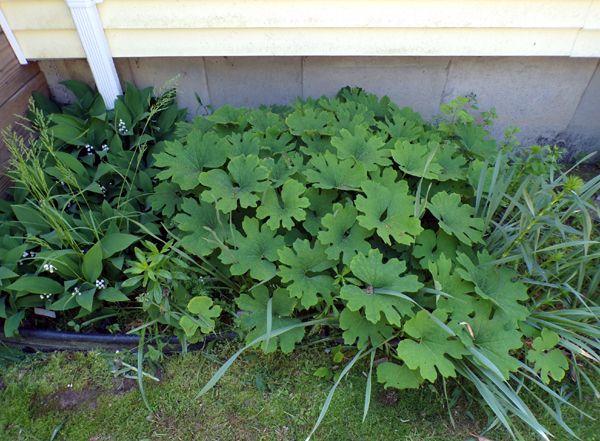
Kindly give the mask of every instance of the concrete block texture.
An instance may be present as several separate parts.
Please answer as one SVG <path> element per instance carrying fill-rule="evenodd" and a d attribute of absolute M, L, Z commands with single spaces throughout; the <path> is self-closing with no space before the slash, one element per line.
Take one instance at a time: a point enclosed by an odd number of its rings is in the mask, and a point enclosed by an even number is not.
<path fill-rule="evenodd" d="M 125 58 L 116 60 L 116 66 L 122 81 L 128 81 L 139 87 L 154 87 L 157 92 L 173 87 L 177 87 L 178 93 L 178 105 L 187 108 L 190 113 L 201 113 L 210 102 L 206 76 L 203 58 L 187 58 L 177 59 L 175 63 L 165 58 Z"/>
<path fill-rule="evenodd" d="M 282 104 L 288 104 L 295 99 L 302 96 L 302 65 L 300 57 L 206 57 L 205 62 L 209 92 L 212 106 L 218 107 L 227 104 L 238 106 L 252 106 Z"/>
<path fill-rule="evenodd" d="M 51 96 L 56 100 L 63 103 L 72 101 L 74 97 L 69 90 L 59 82 L 70 79 L 82 81 L 92 85 L 94 84 L 93 76 L 86 59 L 71 59 L 69 60 L 41 60 L 37 63 L 45 76 L 48 84 Z"/>
<path fill-rule="evenodd" d="M 450 64 L 443 102 L 460 95 L 475 93 L 481 109 L 497 108 L 498 118 L 494 130 L 494 136 L 501 136 L 507 127 L 518 127 L 522 130 L 519 136 L 523 143 L 534 143 L 539 139 L 553 140 L 566 129 L 572 119 L 597 65 L 597 60 L 586 58 L 542 57 L 453 57 Z"/>
<path fill-rule="evenodd" d="M 139 86 L 154 86 L 158 90 L 165 85 L 177 84 L 180 103 L 193 114 L 205 111 L 198 103 L 196 93 L 203 104 L 218 107 L 227 104 L 238 106 L 253 106 L 290 103 L 297 97 L 332 96 L 345 85 L 358 86 L 379 95 L 387 95 L 400 106 L 411 106 L 427 118 L 436 114 L 440 104 L 460 95 L 476 94 L 481 109 L 496 108 L 498 116 L 493 135 L 501 138 L 506 127 L 521 128 L 520 139 L 524 144 L 543 143 L 558 143 L 567 147 L 573 157 L 592 150 L 600 150 L 600 70 L 597 59 L 557 57 L 392 57 L 220 57 L 120 58 L 115 61 L 122 82 L 129 81 Z M 47 78 L 51 93 L 61 102 L 72 98 L 58 82 L 65 79 L 79 79 L 93 84 L 93 78 L 85 60 L 44 60 L 39 63 Z"/>
<path fill-rule="evenodd" d="M 361 87 L 380 96 L 387 95 L 396 103 L 402 107 L 410 106 L 427 118 L 433 115 L 437 112 L 443 94 L 447 77 L 447 69 L 451 58 L 439 57 L 303 57 L 303 96 L 310 96 L 333 95 L 343 87 L 348 85 Z"/>
<path fill-rule="evenodd" d="M 198 100 L 205 106 L 210 104 L 203 58 L 182 58 L 173 63 L 169 59 L 161 58 L 120 58 L 115 60 L 115 65 L 122 84 L 129 82 L 139 87 L 154 87 L 158 94 L 166 88 L 176 86 L 178 90 L 178 105 L 186 108 L 192 113 L 198 113 L 203 110 Z M 73 98 L 71 94 L 60 82 L 66 79 L 75 79 L 93 85 L 94 81 L 89 65 L 85 59 L 76 59 L 72 60 L 40 60 L 39 65 L 47 79 L 51 93 L 58 102 L 70 102 Z"/>
<path fill-rule="evenodd" d="M 594 73 L 585 91 L 582 95 L 574 115 L 565 131 L 561 136 L 566 146 L 575 145 L 578 147 L 577 152 L 580 156 L 592 151 L 598 151 L 595 160 L 598 161 L 600 154 L 600 64 L 597 65 Z"/>

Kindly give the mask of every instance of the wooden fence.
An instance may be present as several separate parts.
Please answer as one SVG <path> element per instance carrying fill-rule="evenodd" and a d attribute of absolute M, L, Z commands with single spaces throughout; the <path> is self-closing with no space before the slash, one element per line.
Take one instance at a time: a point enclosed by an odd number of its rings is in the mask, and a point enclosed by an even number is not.
<path fill-rule="evenodd" d="M 18 120 L 17 116 L 25 113 L 30 95 L 36 90 L 47 93 L 47 87 L 45 78 L 34 61 L 26 65 L 20 65 L 10 46 L 4 33 L 0 30 L 0 130 L 12 125 Z M 0 138 L 0 195 L 4 192 L 9 185 L 8 179 L 1 174 L 6 170 L 9 155 L 5 145 Z"/>

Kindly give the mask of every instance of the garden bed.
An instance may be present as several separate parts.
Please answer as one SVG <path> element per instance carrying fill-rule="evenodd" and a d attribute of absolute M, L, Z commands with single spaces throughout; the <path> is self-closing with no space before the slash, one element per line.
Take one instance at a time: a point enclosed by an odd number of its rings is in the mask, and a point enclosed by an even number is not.
<path fill-rule="evenodd" d="M 319 368 L 317 375 L 333 384 L 309 437 L 321 426 L 335 392 L 360 365 L 366 374 L 363 410 L 367 419 L 374 382 L 388 389 L 438 390 L 450 409 L 458 400 L 488 412 L 490 429 L 500 425 L 515 439 L 524 426 L 545 440 L 550 434 L 524 399 L 554 403 L 543 410 L 567 433 L 571 433 L 558 410 L 573 392 L 599 395 L 589 374 L 598 368 L 600 341 L 599 315 L 600 257 L 596 200 L 600 187 L 600 175 L 586 181 L 562 171 L 559 148 L 547 146 L 520 147 L 510 130 L 503 141 L 492 140 L 488 130 L 495 113 L 479 111 L 473 98 L 458 98 L 441 106 L 439 117 L 427 122 L 418 113 L 355 88 L 343 88 L 336 97 L 298 101 L 287 107 L 248 109 L 225 106 L 206 116 L 186 120 L 186 112 L 176 106 L 174 89 L 154 98 L 152 90 L 129 87 L 110 112 L 97 93 L 78 82 L 65 83 L 77 97 L 76 103 L 61 107 L 38 95 L 28 114 L 33 128 L 31 139 L 8 135 L 5 140 L 12 152 L 11 175 L 16 185 L 7 201 L 0 202 L 0 312 L 6 337 L 15 337 L 20 326 L 81 331 L 83 340 L 106 340 L 93 333 L 136 335 L 108 338 L 121 344 L 137 342 L 136 378 L 147 412 L 157 413 L 143 388 L 177 338 L 183 352 L 195 344 L 234 332 L 246 341 L 197 393 L 205 397 L 244 353 L 253 349 L 288 354 L 310 345 L 327 345 L 337 366 Z"/>

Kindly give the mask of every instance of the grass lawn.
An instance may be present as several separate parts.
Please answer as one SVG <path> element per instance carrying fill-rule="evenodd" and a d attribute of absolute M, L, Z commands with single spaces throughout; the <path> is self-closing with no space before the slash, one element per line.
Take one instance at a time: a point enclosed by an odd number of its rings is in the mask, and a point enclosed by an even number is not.
<path fill-rule="evenodd" d="M 57 353 L 50 355 L 35 355 L 3 367 L 0 374 L 0 440 L 132 441 L 137 440 L 248 440 L 304 440 L 315 422 L 332 381 L 313 376 L 317 368 L 331 365 L 331 355 L 315 347 L 295 352 L 288 356 L 279 354 L 268 356 L 255 352 L 244 354 L 211 392 L 197 401 L 194 397 L 216 369 L 235 349 L 234 345 L 221 343 L 203 353 L 170 356 L 162 364 L 159 384 L 149 379 L 145 382 L 148 398 L 155 411 L 150 417 L 134 381 L 115 376 L 109 371 L 114 354 L 90 353 Z M 460 403 L 453 410 L 455 428 L 450 424 L 441 387 L 425 387 L 418 391 L 398 392 L 385 391 L 378 385 L 374 386 L 370 412 L 364 424 L 362 419 L 366 366 L 358 366 L 339 387 L 326 418 L 313 439 L 330 441 L 359 440 L 464 441 L 485 424 L 484 412 Z M 565 418 L 578 432 L 583 441 L 600 440 L 600 422 L 581 419 L 572 411 L 565 410 Z M 576 403 L 591 415 L 600 416 L 600 403 L 589 398 Z M 570 439 L 547 420 L 542 421 L 550 426 L 557 440 Z M 503 431 L 487 433 L 488 438 L 495 441 L 507 439 Z"/>

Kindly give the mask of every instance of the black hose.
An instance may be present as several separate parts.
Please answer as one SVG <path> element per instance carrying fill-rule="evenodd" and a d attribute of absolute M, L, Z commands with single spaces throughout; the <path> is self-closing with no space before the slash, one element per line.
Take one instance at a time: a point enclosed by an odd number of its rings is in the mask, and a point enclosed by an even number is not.
<path fill-rule="evenodd" d="M 84 333 L 37 329 L 19 329 L 20 338 L 7 338 L 0 334 L 0 341 L 13 346 L 32 351 L 51 351 L 70 350 L 87 351 L 100 348 L 107 349 L 130 349 L 137 348 L 139 341 L 139 337 L 135 335 L 119 334 Z M 223 333 L 207 335 L 204 339 L 197 343 L 188 346 L 188 350 L 201 350 L 210 342 L 215 341 L 232 340 L 238 337 L 235 332 L 227 332 Z M 166 345 L 182 348 L 179 339 L 174 336 L 165 341 Z"/>

